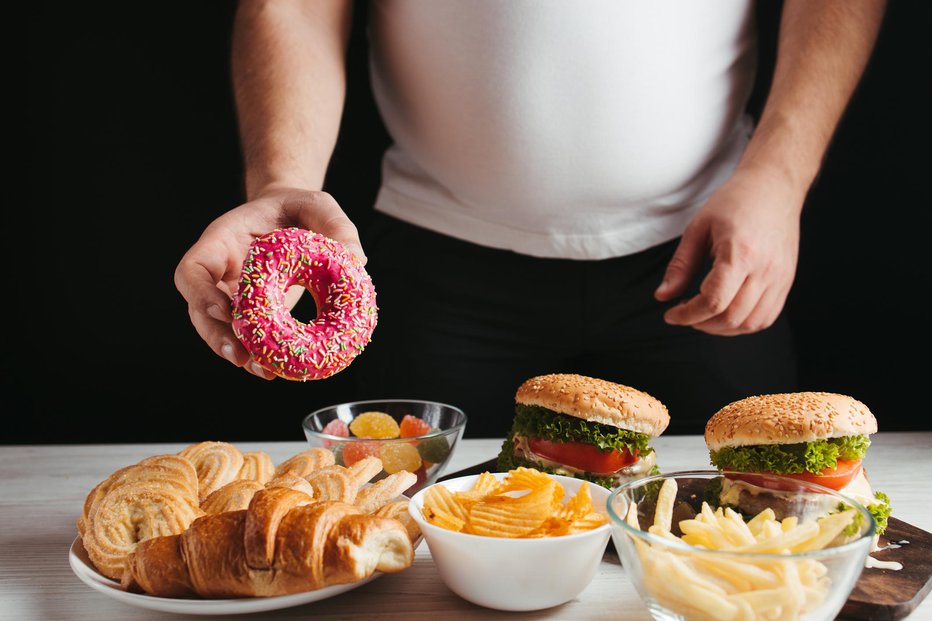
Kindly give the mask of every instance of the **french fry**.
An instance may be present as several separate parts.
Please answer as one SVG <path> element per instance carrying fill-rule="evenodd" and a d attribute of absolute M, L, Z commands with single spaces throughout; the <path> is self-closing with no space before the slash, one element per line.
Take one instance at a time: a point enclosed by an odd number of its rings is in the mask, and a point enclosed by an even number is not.
<path fill-rule="evenodd" d="M 628 510 L 626 514 L 625 521 L 631 526 L 636 529 L 640 529 L 638 517 L 637 504 L 632 502 L 628 507 Z"/>
<path fill-rule="evenodd" d="M 658 494 L 653 525 L 664 531 L 671 531 L 673 507 L 677 491 L 677 484 L 675 479 L 671 478 L 667 478 L 664 482 Z"/>
<path fill-rule="evenodd" d="M 798 545 L 793 548 L 793 552 L 800 552 L 819 549 L 823 548 L 836 538 L 854 520 L 855 512 L 853 508 L 848 510 L 833 514 L 818 520 L 819 533 L 811 539 Z"/>
<path fill-rule="evenodd" d="M 753 517 L 747 524 L 750 531 L 756 536 L 760 534 L 763 524 L 771 521 L 775 521 L 775 514 L 772 509 L 768 508 Z"/>

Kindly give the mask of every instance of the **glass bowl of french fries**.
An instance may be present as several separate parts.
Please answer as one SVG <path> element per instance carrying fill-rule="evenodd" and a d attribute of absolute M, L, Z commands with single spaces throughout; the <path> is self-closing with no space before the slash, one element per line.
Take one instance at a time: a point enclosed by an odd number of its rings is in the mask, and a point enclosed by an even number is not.
<path fill-rule="evenodd" d="M 418 481 L 404 493 L 410 495 L 435 481 L 445 469 L 465 428 L 467 418 L 462 410 L 451 405 L 430 401 L 398 399 L 349 402 L 322 408 L 306 416 L 302 424 L 309 446 L 325 448 L 333 452 L 336 464 L 348 467 L 368 457 L 377 457 L 384 468 L 373 480 L 404 470 L 414 473 Z"/>
<path fill-rule="evenodd" d="M 851 592 L 864 566 L 877 527 L 870 513 L 857 502 L 823 486 L 775 475 L 754 475 L 753 495 L 731 484 L 743 475 L 713 471 L 683 471 L 647 477 L 614 489 L 607 503 L 614 545 L 630 578 L 655 620 L 719 620 L 798 619 L 806 621 L 834 619 Z"/>
<path fill-rule="evenodd" d="M 610 529 L 605 511 L 609 490 L 575 478 L 545 474 L 532 469 L 519 468 L 505 473 L 486 473 L 447 480 L 427 487 L 411 498 L 409 512 L 420 528 L 442 581 L 459 596 L 480 606 L 507 611 L 524 611 L 545 609 L 570 601 L 583 591 L 595 575 L 610 537 Z"/>

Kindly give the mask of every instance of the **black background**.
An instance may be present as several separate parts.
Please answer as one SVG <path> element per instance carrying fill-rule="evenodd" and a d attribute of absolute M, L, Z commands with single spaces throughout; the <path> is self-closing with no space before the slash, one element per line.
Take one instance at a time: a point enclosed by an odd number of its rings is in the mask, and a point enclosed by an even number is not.
<path fill-rule="evenodd" d="M 7 184 L 24 190 L 25 198 L 7 206 L 5 288 L 6 350 L 1 363 L 5 443 L 233 440 L 299 440 L 302 415 L 320 406 L 353 399 L 352 367 L 325 383 L 264 382 L 217 358 L 195 334 L 171 278 L 178 260 L 212 218 L 242 201 L 242 172 L 229 79 L 229 48 L 234 2 L 139 3 L 129 2 L 108 6 L 74 3 L 32 4 L 22 62 L 27 68 L 25 129 L 29 138 L 29 180 L 9 179 Z M 884 430 L 932 428 L 925 410 L 929 343 L 927 246 L 930 229 L 929 158 L 930 133 L 929 56 L 924 40 L 930 18 L 927 4 L 898 0 L 890 6 L 873 59 L 839 129 L 804 212 L 799 274 L 787 307 L 799 348 L 803 388 L 851 393 L 871 406 Z M 326 185 L 360 226 L 364 228 L 378 184 L 380 154 L 389 141 L 373 106 L 366 73 L 365 4 L 359 2 L 350 49 L 348 99 L 340 138 Z M 760 8 L 762 60 L 759 85 L 768 83 L 779 5 L 770 2 Z M 677 426 L 675 415 L 668 434 L 700 431 Z M 751 109 L 759 108 L 765 90 L 758 88 Z"/>

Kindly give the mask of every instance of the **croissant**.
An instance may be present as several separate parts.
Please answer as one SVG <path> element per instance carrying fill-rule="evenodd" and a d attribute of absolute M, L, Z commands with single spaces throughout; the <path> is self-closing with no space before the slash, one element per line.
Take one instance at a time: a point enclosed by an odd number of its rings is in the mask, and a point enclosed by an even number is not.
<path fill-rule="evenodd" d="M 354 582 L 369 576 L 375 571 L 398 572 L 410 566 L 413 560 L 413 547 L 405 527 L 397 519 L 364 514 L 356 507 L 339 501 L 315 502 L 304 493 L 286 488 L 272 488 L 257 491 L 247 509 L 207 515 L 196 519 L 182 534 L 151 538 L 138 544 L 128 559 L 121 584 L 128 590 L 166 597 L 192 597 L 219 598 L 281 595 L 319 589 L 330 585 Z"/>

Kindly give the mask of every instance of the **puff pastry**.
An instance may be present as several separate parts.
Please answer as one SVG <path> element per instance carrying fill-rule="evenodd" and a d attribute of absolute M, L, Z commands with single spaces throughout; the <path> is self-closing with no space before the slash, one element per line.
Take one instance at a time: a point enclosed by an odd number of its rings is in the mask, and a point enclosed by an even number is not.
<path fill-rule="evenodd" d="M 208 441 L 190 445 L 182 450 L 179 455 L 191 461 L 196 470 L 199 483 L 199 500 L 203 501 L 207 496 L 237 478 L 244 464 L 243 454 L 232 444 L 225 442 Z"/>
<path fill-rule="evenodd" d="M 141 482 L 134 482 L 107 493 L 96 505 L 87 523 L 82 541 L 90 559 L 102 574 L 119 581 L 123 576 L 127 558 L 140 542 L 150 538 L 181 533 L 202 513 L 194 499 L 167 487 L 153 487 Z"/>

